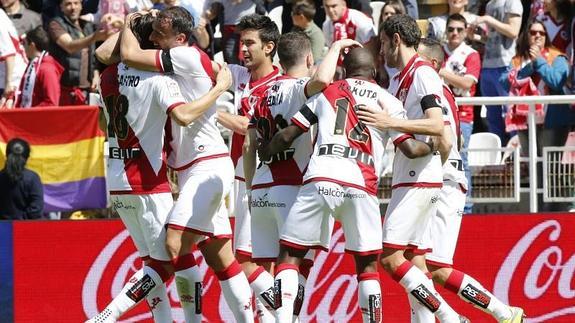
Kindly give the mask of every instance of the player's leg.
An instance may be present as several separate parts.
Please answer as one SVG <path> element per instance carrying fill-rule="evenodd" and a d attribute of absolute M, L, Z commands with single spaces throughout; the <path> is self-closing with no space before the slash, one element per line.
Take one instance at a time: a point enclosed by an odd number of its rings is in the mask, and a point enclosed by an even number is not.
<path fill-rule="evenodd" d="M 213 269 L 219 280 L 221 288 L 227 303 L 231 310 L 237 322 L 252 322 L 254 321 L 251 303 L 252 293 L 248 281 L 243 272 L 239 263 L 234 257 L 231 240 L 228 238 L 212 238 L 209 242 L 201 245 L 200 248 L 208 266 Z"/>
<path fill-rule="evenodd" d="M 122 315 L 145 298 L 149 292 L 159 286 L 163 285 L 171 276 L 171 272 L 165 269 L 163 266 L 156 262 L 145 265 L 131 276 L 121 291 L 106 307 L 103 311 L 87 322 L 114 322 L 119 319 Z M 133 240 L 143 259 L 147 258 L 149 253 L 141 223 L 142 219 L 153 218 L 153 216 L 142 217 L 142 215 L 150 211 L 145 198 L 139 195 L 122 195 L 111 197 L 112 202 L 126 227 L 130 233 Z"/>
<path fill-rule="evenodd" d="M 456 294 L 465 301 L 470 303 L 481 310 L 490 314 L 497 320 L 501 322 L 513 322 L 515 316 L 519 321 L 523 314 L 523 309 L 509 307 L 504 304 L 472 277 L 451 267 L 459 233 L 465 201 L 465 194 L 457 183 L 447 181 L 441 191 L 438 203 L 438 211 L 432 225 L 432 230 L 434 234 L 434 249 L 428 256 L 427 265 L 432 273 L 434 281 Z"/>
<path fill-rule="evenodd" d="M 160 193 L 158 194 L 151 194 L 143 197 L 148 199 L 149 212 L 144 213 L 142 217 L 141 227 L 149 252 L 149 257 L 145 260 L 145 264 L 149 266 L 163 266 L 168 272 L 173 272 L 173 268 L 166 247 L 166 230 L 165 226 L 171 209 L 173 205 L 172 193 Z M 156 323 L 169 323 L 173 322 L 172 317 L 170 300 L 167 293 L 166 285 L 164 283 L 151 290 L 146 297 L 146 300 Z"/>
<path fill-rule="evenodd" d="M 336 219 L 341 222 L 344 233 L 346 251 L 354 255 L 358 284 L 358 298 L 360 309 L 362 314 L 363 322 L 382 322 L 382 300 L 379 274 L 377 270 L 377 264 L 382 244 L 382 222 L 379 207 L 379 202 L 376 196 L 368 194 L 364 191 L 348 187 L 344 188 L 345 192 L 342 205 L 335 210 Z"/>
<path fill-rule="evenodd" d="M 236 258 L 240 264 L 256 297 L 255 302 L 255 310 L 259 320 L 264 322 L 273 322 L 273 314 L 269 311 L 273 311 L 273 299 L 269 299 L 270 303 L 266 302 L 265 298 L 262 300 L 262 293 L 267 296 L 273 295 L 273 276 L 263 268 L 252 260 L 252 252 L 253 244 L 251 234 L 251 220 L 252 216 L 248 202 L 248 197 L 245 191 L 245 182 L 241 181 L 236 181 L 236 189 L 234 215 L 235 213 L 234 240 L 234 249 Z"/>
<path fill-rule="evenodd" d="M 331 235 L 330 228 L 331 210 L 322 196 L 318 194 L 317 182 L 312 182 L 301 187 L 294 204 L 290 210 L 281 230 L 280 239 L 280 247 L 275 276 L 276 319 L 280 322 L 292 322 L 295 302 L 299 287 L 299 270 L 302 260 L 310 248 L 319 248 L 327 250 Z"/>
<path fill-rule="evenodd" d="M 410 318 L 412 323 L 423 322 L 431 322 L 435 321 L 435 317 L 433 313 L 428 310 L 424 305 L 417 300 L 413 294 L 408 293 L 408 299 L 411 310 L 411 316 Z M 415 252 L 415 249 L 407 249 L 404 254 L 407 260 L 408 260 L 424 273 L 429 280 L 431 280 L 431 274 L 428 269 L 425 262 L 425 257 L 423 254 Z"/>
<path fill-rule="evenodd" d="M 383 268 L 399 283 L 406 289 L 407 293 L 413 296 L 442 322 L 459 322 L 459 316 L 443 299 L 435 290 L 431 281 L 424 273 L 410 262 L 404 255 L 405 250 L 415 247 L 426 250 L 431 242 L 427 240 L 431 223 L 431 215 L 435 213 L 436 207 L 434 203 L 437 199 L 438 190 L 429 188 L 397 188 L 393 192 L 384 223 L 383 230 L 383 250 L 381 261 Z"/>

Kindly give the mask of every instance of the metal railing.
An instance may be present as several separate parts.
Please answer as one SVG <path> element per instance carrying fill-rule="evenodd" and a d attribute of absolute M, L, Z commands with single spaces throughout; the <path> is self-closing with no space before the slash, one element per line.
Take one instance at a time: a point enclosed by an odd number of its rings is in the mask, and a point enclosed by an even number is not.
<path fill-rule="evenodd" d="M 528 125 L 529 151 L 530 153 L 528 158 L 529 164 L 529 175 L 530 179 L 529 186 L 529 208 L 531 213 L 538 212 L 537 199 L 538 192 L 537 187 L 537 140 L 536 131 L 535 108 L 535 104 L 571 104 L 575 103 L 575 95 L 553 95 L 551 96 L 536 96 L 514 97 L 460 97 L 456 98 L 456 102 L 460 105 L 498 105 L 521 104 L 529 104 Z"/>

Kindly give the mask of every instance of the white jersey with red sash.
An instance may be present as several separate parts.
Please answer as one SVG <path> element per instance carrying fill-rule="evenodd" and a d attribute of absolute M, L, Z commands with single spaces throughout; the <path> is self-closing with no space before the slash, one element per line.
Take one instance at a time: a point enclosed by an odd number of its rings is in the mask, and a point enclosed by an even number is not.
<path fill-rule="evenodd" d="M 418 55 L 414 55 L 402 71 L 394 76 L 391 80 L 390 84 L 389 91 L 402 102 L 408 119 L 410 120 L 423 119 L 425 116 L 422 106 L 422 101 L 427 102 L 430 100 L 442 107 L 444 116 L 447 112 L 445 105 L 446 100 L 443 94 L 443 83 L 438 75 L 430 64 L 421 59 Z M 392 188 L 399 187 L 441 187 L 443 182 L 441 159 L 438 153 L 412 159 L 407 158 L 401 151 L 398 151 L 395 156 L 393 164 L 393 171 Z M 419 140 L 425 141 L 427 136 L 415 134 L 415 138 Z"/>
<path fill-rule="evenodd" d="M 317 136 L 314 146 L 314 151 L 307 170 L 304 176 L 304 183 L 315 181 L 327 181 L 362 190 L 374 195 L 376 194 L 378 177 L 382 170 L 382 161 L 387 141 L 390 137 L 396 145 L 412 136 L 393 131 L 383 132 L 367 126 L 360 122 L 356 113 L 357 105 L 366 105 L 378 108 L 378 98 L 389 103 L 388 110 L 391 116 L 397 118 L 406 118 L 400 102 L 380 87 L 375 82 L 359 79 L 347 79 L 333 83 L 321 93 L 312 97 L 300 111 L 292 118 L 292 122 L 307 131 L 311 125 L 318 123 Z"/>
<path fill-rule="evenodd" d="M 166 174 L 166 158 L 164 149 L 164 128 L 168 119 L 168 113 L 175 107 L 184 103 L 184 99 L 176 82 L 169 77 L 160 74 L 142 71 L 130 68 L 123 64 L 107 67 L 101 76 L 101 94 L 106 107 L 104 111 L 108 126 L 109 158 L 108 162 L 107 183 L 109 191 L 113 194 L 145 194 L 170 192 Z"/>
<path fill-rule="evenodd" d="M 305 103 L 307 99 L 305 88 L 308 81 L 308 77 L 298 79 L 287 76 L 280 76 L 266 89 L 261 101 L 254 110 L 249 126 L 256 129 L 258 138 L 266 141 L 271 140 L 274 134 L 289 124 L 289 120 L 294 116 Z M 252 189 L 268 187 L 279 185 L 302 185 L 302 179 L 312 151 L 312 141 L 311 134 L 307 133 L 297 138 L 288 149 L 274 156 L 268 161 L 261 163 L 255 173 L 252 183 Z"/>
<path fill-rule="evenodd" d="M 229 155 L 227 147 L 216 124 L 216 115 L 217 109 L 214 104 L 202 115 L 187 127 L 181 127 L 173 121 L 170 134 L 169 129 L 167 135 L 170 145 L 168 162 L 169 166 L 177 170 L 183 170 L 202 160 L 224 157 Z M 177 81 L 187 102 L 196 100 L 206 94 L 215 85 L 215 78 L 210 59 L 203 51 L 195 46 L 180 46 L 172 48 L 168 51 L 158 51 L 156 61 L 158 69 L 166 74 L 173 74 L 173 78 Z"/>
<path fill-rule="evenodd" d="M 463 166 L 459 150 L 461 137 L 460 122 L 458 114 L 458 108 L 453 94 L 448 86 L 444 85 L 443 87 L 445 100 L 449 106 L 448 114 L 444 116 L 445 125 L 449 125 L 451 130 L 451 135 L 453 144 L 447 161 L 443 166 L 443 179 L 452 181 L 459 184 L 463 191 L 467 191 L 468 185 Z"/>
<path fill-rule="evenodd" d="M 251 119 L 255 107 L 261 99 L 261 97 L 265 91 L 276 78 L 280 76 L 279 69 L 275 65 L 272 72 L 257 81 L 251 81 L 251 75 L 249 70 L 243 66 L 231 64 L 229 66 L 233 78 L 234 104 L 237 110 L 237 114 Z M 235 169 L 235 178 L 244 182 L 244 177 L 242 151 L 242 147 L 246 136 L 233 132 L 230 153 Z"/>

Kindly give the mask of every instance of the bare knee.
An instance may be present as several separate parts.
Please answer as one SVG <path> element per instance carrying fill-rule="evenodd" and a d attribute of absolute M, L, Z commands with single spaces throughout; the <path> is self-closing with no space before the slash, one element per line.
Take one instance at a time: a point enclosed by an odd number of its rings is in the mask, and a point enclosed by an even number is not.
<path fill-rule="evenodd" d="M 203 244 L 200 248 L 206 262 L 210 268 L 217 272 L 222 271 L 229 267 L 236 260 L 234 256 L 232 248 L 230 239 L 227 238 L 223 239 L 212 239 L 207 243 Z"/>
<path fill-rule="evenodd" d="M 354 257 L 355 261 L 356 271 L 357 274 L 364 273 L 377 272 L 378 254 L 373 254 L 375 255 L 363 255 L 365 256 L 355 255 Z"/>
<path fill-rule="evenodd" d="M 385 248 L 380 258 L 380 262 L 385 271 L 390 274 L 393 274 L 399 266 L 407 260 L 404 256 L 404 250 L 401 250 Z"/>

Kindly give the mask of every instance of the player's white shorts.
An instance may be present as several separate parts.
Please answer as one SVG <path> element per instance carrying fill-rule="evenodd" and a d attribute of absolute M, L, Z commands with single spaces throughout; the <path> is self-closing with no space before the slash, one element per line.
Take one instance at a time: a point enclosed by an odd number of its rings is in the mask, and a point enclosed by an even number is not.
<path fill-rule="evenodd" d="M 436 215 L 433 218 L 431 229 L 431 238 L 433 242 L 433 248 L 432 252 L 426 255 L 426 260 L 432 263 L 440 266 L 453 265 L 453 257 L 457 243 L 459 233 L 461 224 L 463 211 L 466 199 L 466 195 L 461 189 L 458 183 L 451 181 L 446 181 L 443 186 L 440 192 Z"/>
<path fill-rule="evenodd" d="M 423 253 L 432 249 L 432 242 L 430 239 L 431 222 L 436 213 L 440 188 L 404 187 L 393 188 L 391 199 L 389 203 L 383 225 L 383 243 L 384 247 L 396 249 L 415 249 L 417 253 Z"/>
<path fill-rule="evenodd" d="M 171 259 L 166 250 L 166 232 L 165 227 L 169 213 L 173 205 L 173 201 L 171 193 L 157 193 L 153 194 L 143 194 L 135 195 L 129 194 L 115 195 L 111 195 L 110 198 L 113 208 L 119 215 L 128 230 L 133 241 L 139 253 L 141 258 L 149 257 L 156 260 L 167 261 Z"/>
<path fill-rule="evenodd" d="M 248 197 L 246 193 L 244 181 L 235 180 L 235 195 L 234 202 L 235 200 L 234 213 L 235 220 L 234 227 L 234 250 L 235 252 L 251 258 L 252 254 L 251 227 L 251 217 L 248 205 Z"/>
<path fill-rule="evenodd" d="M 345 187 L 335 183 L 323 181 L 306 183 L 301 187 L 294 204 L 289 213 L 281 233 L 281 243 L 295 248 L 311 248 L 328 250 L 333 227 L 333 218 L 340 222 L 344 231 L 346 251 L 355 254 L 364 255 L 380 253 L 382 244 L 381 237 L 382 224 L 378 201 L 377 197 L 355 188 Z"/>
<path fill-rule="evenodd" d="M 233 184 L 234 174 L 233 164 L 229 156 L 220 158 L 210 159 L 201 161 L 187 169 L 178 172 L 178 180 L 180 187 L 180 193 L 168 220 L 169 228 L 192 232 L 209 237 L 226 238 L 231 238 L 232 232 L 225 204 L 225 198 L 231 190 Z"/>
<path fill-rule="evenodd" d="M 262 261 L 271 261 L 275 262 L 279 253 L 279 235 L 290 210 L 296 199 L 300 186 L 281 185 L 266 188 L 256 189 L 252 191 L 251 213 L 251 232 L 254 233 L 251 238 L 252 240 L 252 259 Z"/>

